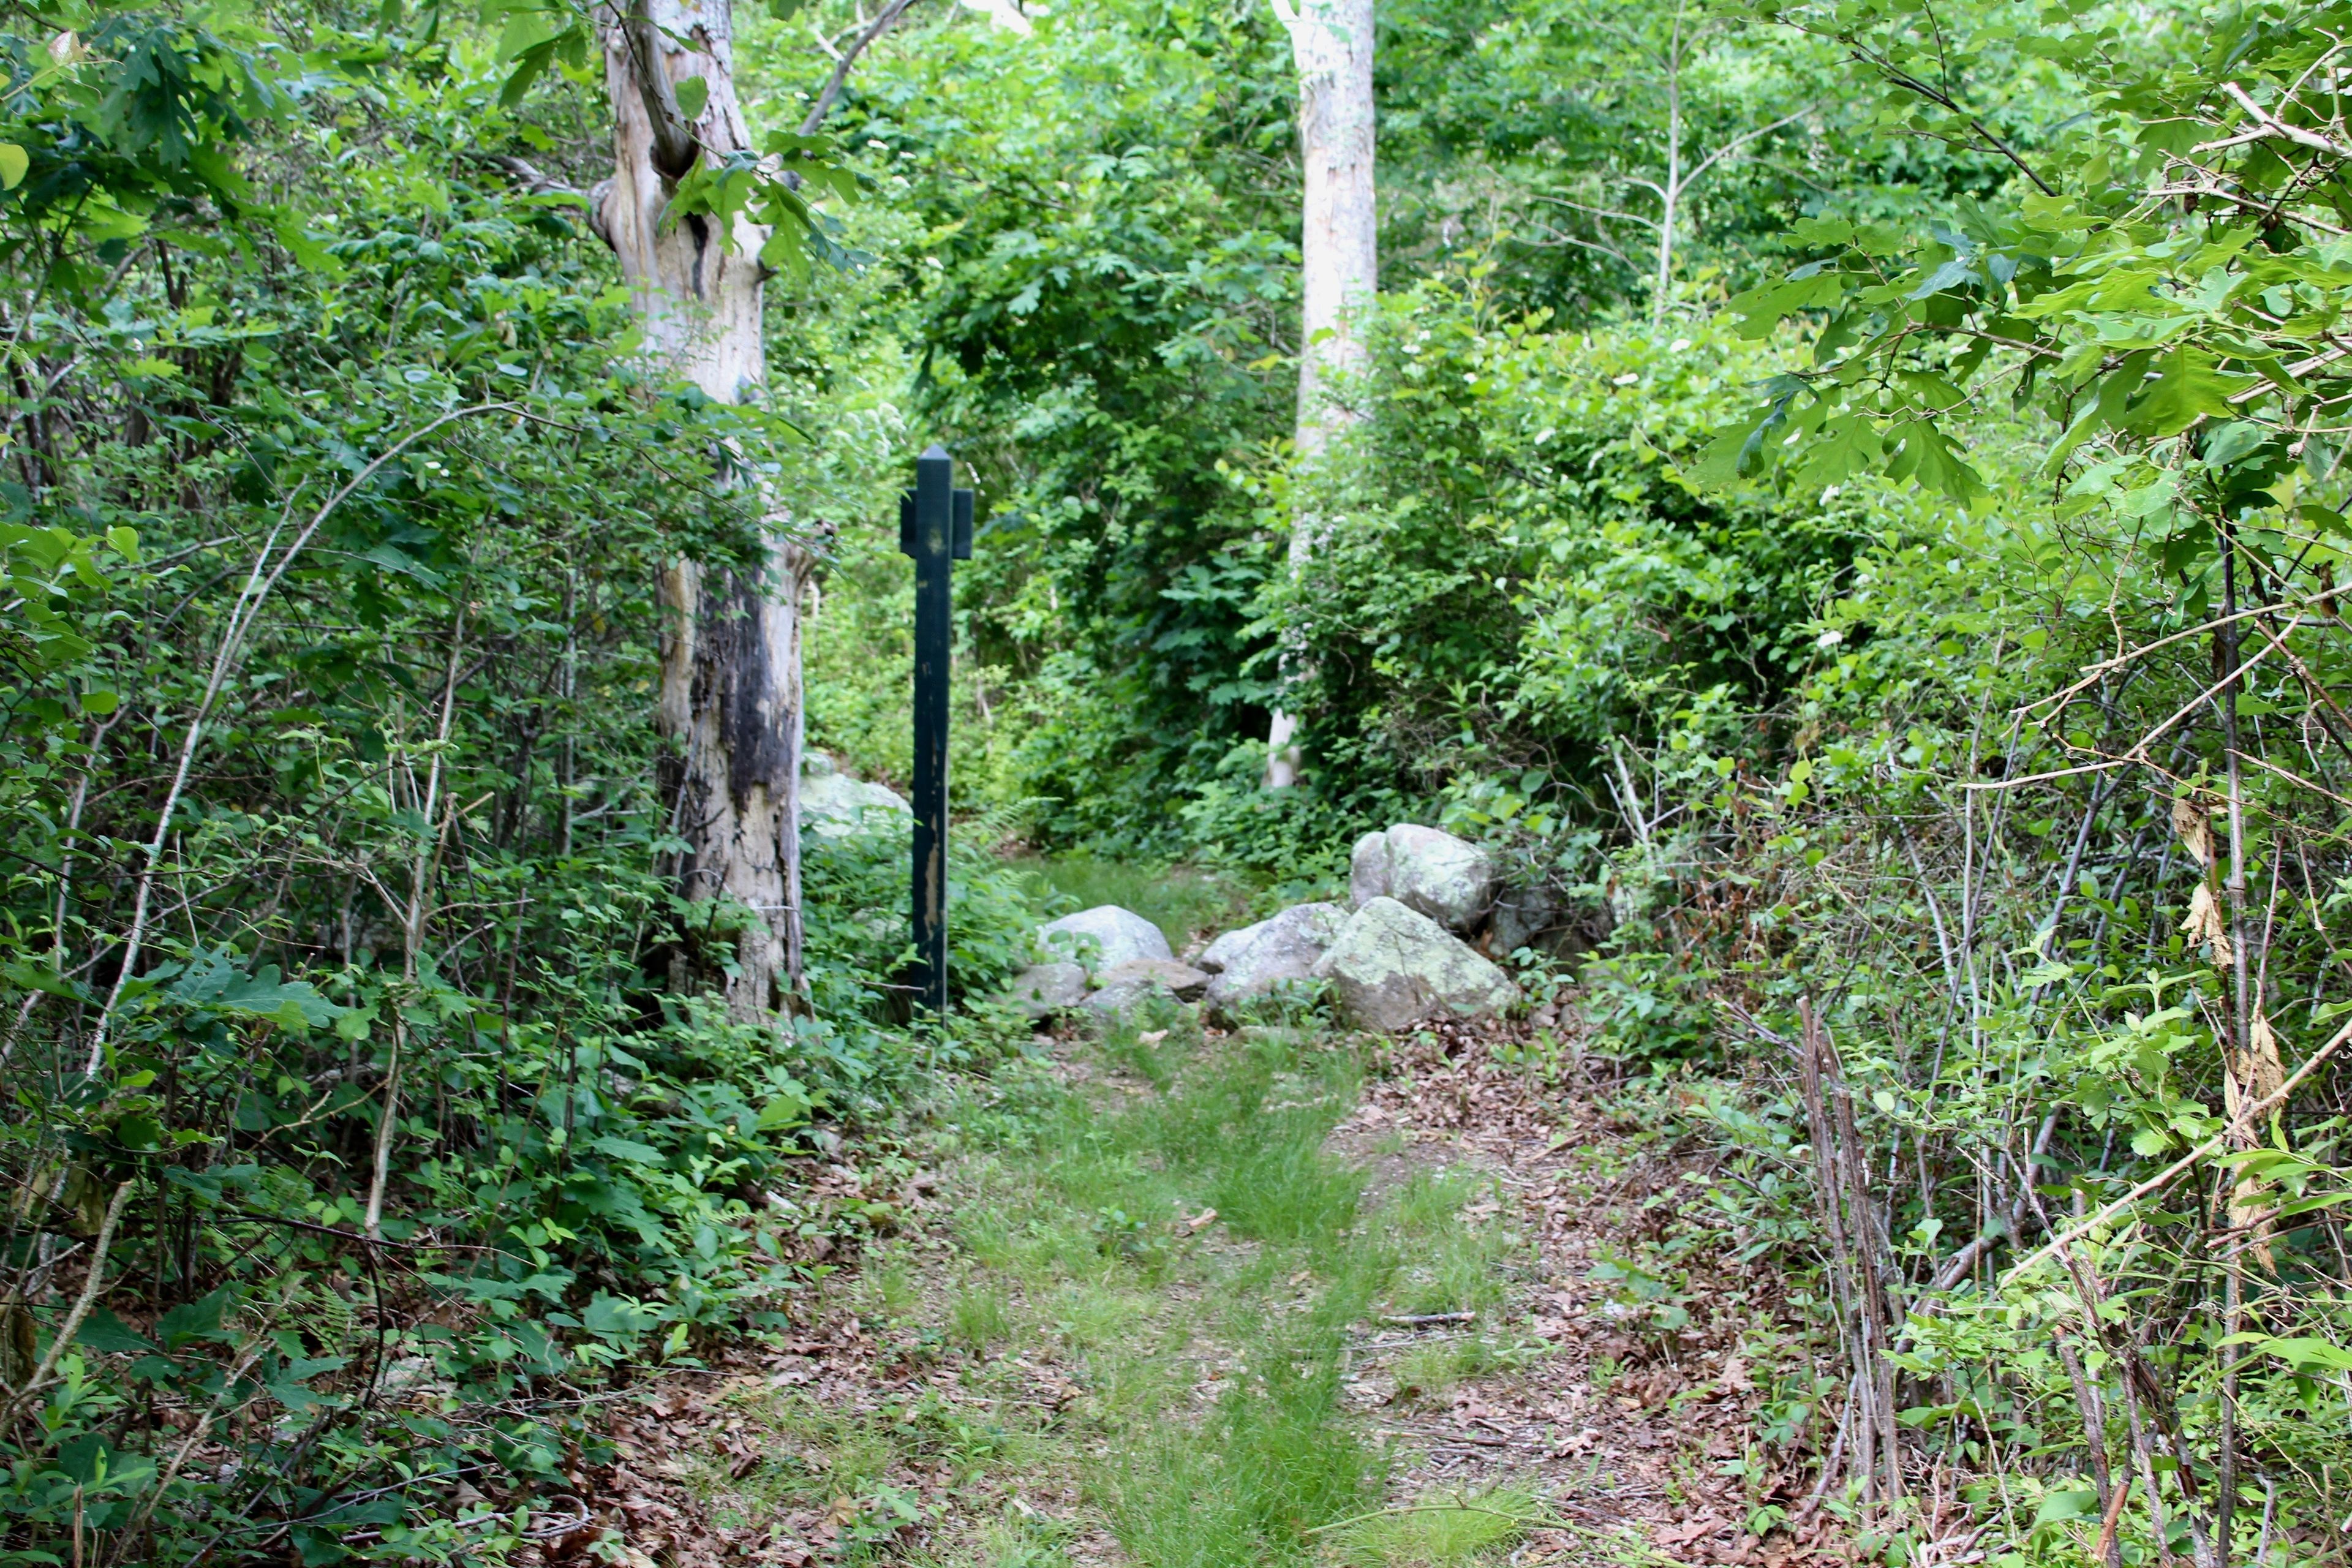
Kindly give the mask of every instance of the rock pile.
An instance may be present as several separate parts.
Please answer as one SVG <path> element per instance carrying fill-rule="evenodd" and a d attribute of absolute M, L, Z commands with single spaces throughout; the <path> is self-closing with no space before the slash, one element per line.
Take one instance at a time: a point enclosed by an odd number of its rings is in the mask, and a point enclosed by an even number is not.
<path fill-rule="evenodd" d="M 1240 1005 L 1269 997 L 1283 984 L 1308 981 L 1347 922 L 1348 911 L 1339 905 L 1316 902 L 1291 907 L 1265 921 L 1222 935 L 1199 955 L 1200 967 L 1214 974 L 1204 994 L 1213 1017 L 1230 1024 Z"/>
<path fill-rule="evenodd" d="M 1443 831 L 1412 825 L 1399 825 L 1361 837 L 1350 851 L 1349 901 L 1360 910 L 1379 898 L 1390 898 L 1455 931 L 1469 932 L 1492 908 L 1496 878 L 1491 858 L 1482 849 Z"/>
<path fill-rule="evenodd" d="M 1183 1003 L 1201 999 L 1213 978 L 1202 971 L 1170 959 L 1139 959 L 1110 966 L 1096 974 L 1097 988 L 1084 999 L 1084 1005 L 1104 1016 L 1112 1017 L 1128 1011 L 1152 995 L 1163 994 Z"/>
<path fill-rule="evenodd" d="M 1032 1017 L 1044 1017 L 1082 1006 L 1108 1017 L 1128 1011 L 1153 994 L 1166 994 L 1184 1003 L 1200 999 L 1213 978 L 1203 971 L 1175 961 L 1164 933 L 1146 918 L 1117 906 L 1103 905 L 1046 923 L 1037 931 L 1038 946 L 1046 959 L 1018 974 L 1007 992 Z"/>
<path fill-rule="evenodd" d="M 1360 1029 L 1397 1033 L 1434 1016 L 1497 1016 L 1518 1002 L 1518 992 L 1507 974 L 1462 939 L 1488 921 L 1520 931 L 1549 911 L 1497 908 L 1497 875 L 1486 851 L 1440 830 L 1407 824 L 1363 836 L 1350 855 L 1350 905 L 1305 903 L 1214 939 L 1198 956 L 1198 968 L 1175 962 L 1163 934 L 1148 920 L 1113 905 L 1050 921 L 1038 932 L 1044 961 L 1017 977 L 1010 992 L 1033 1017 L 1084 1007 L 1105 1016 L 1116 1016 L 1154 994 L 1203 1002 L 1213 1018 L 1230 1025 L 1246 1005 L 1276 994 L 1284 985 L 1325 981 L 1343 1019 Z"/>
<path fill-rule="evenodd" d="M 1038 929 L 1039 942 L 1049 952 L 1064 954 L 1093 967 L 1117 965 L 1138 960 L 1171 960 L 1173 954 L 1164 933 L 1151 921 L 1115 905 L 1103 905 L 1054 921 Z"/>
<path fill-rule="evenodd" d="M 1356 911 L 1312 973 L 1330 982 L 1340 1016 L 1360 1029 L 1396 1033 L 1441 1012 L 1458 1016 L 1497 1016 L 1517 1001 L 1517 990 L 1499 968 L 1424 914 L 1391 897 L 1374 897 Z"/>

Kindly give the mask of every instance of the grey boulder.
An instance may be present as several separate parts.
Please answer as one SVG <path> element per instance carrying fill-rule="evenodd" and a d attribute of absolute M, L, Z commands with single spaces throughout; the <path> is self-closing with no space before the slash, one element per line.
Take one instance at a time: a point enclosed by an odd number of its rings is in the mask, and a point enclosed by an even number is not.
<path fill-rule="evenodd" d="M 903 827 L 912 815 L 910 804 L 886 786 L 862 781 L 837 770 L 831 759 L 817 752 L 807 758 L 799 791 L 799 825 L 803 835 L 833 839 L 863 832 L 886 831 Z"/>
<path fill-rule="evenodd" d="M 1442 1012 L 1459 1016 L 1497 1016 L 1517 1001 L 1517 991 L 1502 971 L 1428 917 L 1391 897 L 1373 897 L 1352 915 L 1311 973 L 1329 982 L 1340 1014 L 1350 1025 L 1370 1030 L 1393 1034 Z"/>
<path fill-rule="evenodd" d="M 1485 916 L 1493 902 L 1496 875 L 1492 859 L 1484 849 L 1440 830 L 1406 824 L 1360 837 L 1350 855 L 1350 901 L 1360 910 L 1379 898 L 1390 898 L 1458 931 L 1468 931 Z"/>
<path fill-rule="evenodd" d="M 1213 974 L 1219 973 L 1244 952 L 1268 922 L 1262 921 L 1222 933 L 1208 944 L 1192 961 L 1196 966 Z"/>
<path fill-rule="evenodd" d="M 1105 905 L 1058 919 L 1038 928 L 1039 942 L 1049 954 L 1087 963 L 1098 972 L 1137 959 L 1173 960 L 1165 934 L 1151 921 L 1120 907 Z"/>
<path fill-rule="evenodd" d="M 1211 955 L 1219 957 L 1218 970 L 1204 996 L 1213 1016 L 1225 1020 L 1238 1005 L 1268 996 L 1283 983 L 1306 981 L 1348 922 L 1348 911 L 1334 903 L 1309 903 L 1288 908 L 1265 921 L 1221 936 L 1202 956 L 1202 968 L 1208 968 Z"/>
<path fill-rule="evenodd" d="M 1566 912 L 1547 886 L 1506 889 L 1496 897 L 1492 914 L 1490 950 L 1504 958 L 1561 927 Z"/>
<path fill-rule="evenodd" d="M 1182 1003 L 1200 999 L 1213 978 L 1202 971 L 1165 957 L 1128 960 L 1098 972 L 1098 988 L 1084 998 L 1084 1005 L 1108 1018 L 1124 1014 L 1155 994 L 1164 994 Z"/>
<path fill-rule="evenodd" d="M 1074 1008 L 1083 1001 L 1089 986 L 1085 968 L 1076 963 L 1048 963 L 1033 966 L 1015 976 L 1007 988 L 1007 994 L 1031 1018 L 1042 1018 Z"/>

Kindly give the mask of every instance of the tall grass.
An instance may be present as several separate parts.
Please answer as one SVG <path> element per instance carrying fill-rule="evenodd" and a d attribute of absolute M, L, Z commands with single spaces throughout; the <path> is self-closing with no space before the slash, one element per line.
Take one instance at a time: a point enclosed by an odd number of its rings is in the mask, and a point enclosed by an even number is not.
<path fill-rule="evenodd" d="M 1080 1331 L 1087 1297 L 1135 1296 L 1171 1273 L 1180 1216 L 1217 1209 L 1216 1252 L 1184 1262 L 1202 1300 L 1197 1317 L 1147 1326 L 1132 1314 L 1113 1331 L 1089 1335 L 1088 1366 L 1099 1388 L 1115 1391 L 1118 1439 L 1093 1474 L 1092 1489 L 1126 1552 L 1150 1568 L 1237 1568 L 1309 1556 L 1313 1530 L 1375 1505 L 1384 1472 L 1381 1458 L 1340 1419 L 1341 1371 L 1349 1325 L 1369 1314 L 1396 1272 L 1398 1257 L 1377 1228 L 1361 1223 L 1362 1174 L 1323 1151 L 1326 1134 L 1353 1100 L 1355 1060 L 1306 1034 L 1265 1029 L 1213 1047 L 1180 1021 L 1161 1039 L 1143 1040 L 1133 1022 L 1111 1031 L 1103 1052 L 1157 1087 L 1118 1110 L 1074 1093 L 1044 1111 L 1031 1157 L 1010 1163 L 1030 1194 L 1024 1221 L 979 1226 L 992 1244 L 1010 1228 L 1031 1237 L 1030 1264 L 1054 1283 L 1056 1316 Z M 1192 1394 L 1197 1357 L 1212 1351 L 1233 1367 L 1223 1392 L 1203 1410 Z M 1277 1296 L 1296 1296 L 1303 1276 L 1309 1299 L 1286 1312 L 1268 1310 Z"/>

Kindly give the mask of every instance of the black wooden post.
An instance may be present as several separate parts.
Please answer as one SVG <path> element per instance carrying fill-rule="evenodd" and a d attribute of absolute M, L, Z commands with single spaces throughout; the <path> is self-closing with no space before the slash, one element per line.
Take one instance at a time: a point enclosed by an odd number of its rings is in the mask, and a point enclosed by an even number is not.
<path fill-rule="evenodd" d="M 901 500 L 901 551 L 915 560 L 916 614 L 914 640 L 912 920 L 921 1003 L 942 1015 L 948 1005 L 947 859 L 949 786 L 948 762 L 951 626 L 950 561 L 971 557 L 974 492 L 952 487 L 952 458 L 935 443 L 918 458 L 916 489 Z"/>

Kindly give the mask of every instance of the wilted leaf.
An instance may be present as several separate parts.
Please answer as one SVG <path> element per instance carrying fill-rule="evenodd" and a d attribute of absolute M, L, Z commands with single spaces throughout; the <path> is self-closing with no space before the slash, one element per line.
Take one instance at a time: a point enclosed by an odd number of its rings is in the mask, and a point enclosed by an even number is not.
<path fill-rule="evenodd" d="M 2232 963 L 2234 955 L 2222 914 L 2210 885 L 2200 880 L 2194 890 L 2189 913 L 2179 928 L 2192 942 L 2206 944 L 2212 963 L 2216 967 L 2227 969 Z"/>
<path fill-rule="evenodd" d="M 2185 794 L 2175 798 L 2171 806 L 2171 822 L 2186 850 L 2200 867 L 2209 866 L 2212 859 L 2212 847 L 2208 812 L 2191 795 Z"/>

